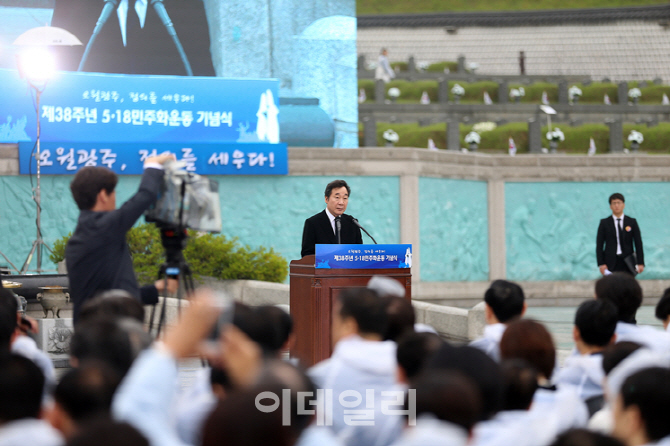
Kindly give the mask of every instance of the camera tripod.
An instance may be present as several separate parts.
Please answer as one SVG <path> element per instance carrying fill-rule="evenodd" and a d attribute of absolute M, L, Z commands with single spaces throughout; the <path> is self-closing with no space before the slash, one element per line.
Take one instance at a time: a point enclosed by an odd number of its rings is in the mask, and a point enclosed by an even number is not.
<path fill-rule="evenodd" d="M 181 312 L 181 302 L 184 291 L 187 297 L 195 290 L 192 274 L 189 266 L 184 259 L 183 252 L 188 235 L 185 228 L 176 229 L 172 227 L 160 227 L 162 244 L 165 250 L 166 260 L 161 266 L 158 275 L 159 280 L 164 279 L 164 290 L 168 290 L 168 278 L 178 278 L 180 284 L 177 291 L 178 309 L 179 315 Z M 160 314 L 155 337 L 158 338 L 165 322 L 167 299 L 164 298 L 162 305 L 158 304 L 154 305 L 151 311 L 151 315 L 149 325 L 149 332 L 153 332 L 153 326 L 155 318 L 156 306 L 161 305 Z"/>

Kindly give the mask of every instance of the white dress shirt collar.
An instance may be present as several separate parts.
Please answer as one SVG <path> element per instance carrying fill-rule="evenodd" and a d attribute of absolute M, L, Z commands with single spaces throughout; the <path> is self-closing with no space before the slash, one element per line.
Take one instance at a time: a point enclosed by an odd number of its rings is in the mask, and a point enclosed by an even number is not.
<path fill-rule="evenodd" d="M 124 48 L 127 44 L 127 39 L 126 35 L 129 4 L 129 0 L 121 0 L 117 9 L 117 14 L 121 31 Z M 148 0 L 135 0 L 135 10 L 139 19 L 140 27 L 143 28 L 145 23 L 148 4 Z"/>
<path fill-rule="evenodd" d="M 329 212 L 329 211 L 326 207 L 325 211 L 329 219 L 334 234 L 336 233 L 335 230 L 335 216 Z"/>

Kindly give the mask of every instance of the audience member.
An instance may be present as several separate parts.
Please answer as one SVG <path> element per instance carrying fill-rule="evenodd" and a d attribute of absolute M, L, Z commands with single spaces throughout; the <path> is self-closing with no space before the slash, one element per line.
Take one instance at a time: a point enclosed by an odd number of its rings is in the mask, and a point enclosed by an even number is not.
<path fill-rule="evenodd" d="M 81 307 L 78 319 L 78 323 L 97 316 L 109 316 L 128 317 L 136 320 L 143 324 L 145 320 L 145 310 L 141 303 L 128 292 L 124 290 L 117 289 L 99 292 L 93 299 L 85 301 Z"/>
<path fill-rule="evenodd" d="M 558 436 L 551 446 L 625 446 L 622 442 L 612 437 L 585 429 L 572 429 Z"/>
<path fill-rule="evenodd" d="M 415 321 L 416 318 L 414 309 L 411 302 L 402 297 L 383 297 L 386 303 L 387 323 L 387 327 L 383 336 L 383 340 L 390 340 L 395 342 L 406 333 L 410 333 L 414 331 Z"/>
<path fill-rule="evenodd" d="M 473 341 L 470 345 L 483 351 L 497 361 L 500 361 L 499 343 L 508 323 L 523 316 L 526 310 L 526 305 L 523 290 L 518 284 L 503 280 L 495 280 L 484 294 L 486 324 L 483 336 L 477 340 Z"/>
<path fill-rule="evenodd" d="M 44 377 L 39 367 L 30 360 L 22 356 L 13 354 L 7 354 L 0 358 L 0 445 L 60 446 L 63 440 L 59 433 L 45 421 L 40 419 L 44 384 Z M 16 323 L 16 315 L 14 314 L 13 319 Z"/>
<path fill-rule="evenodd" d="M 406 383 L 419 374 L 435 352 L 445 343 L 437 334 L 426 332 L 419 332 L 421 333 L 409 332 L 400 338 L 397 345 L 396 357 L 398 365 L 398 381 L 402 383 Z"/>
<path fill-rule="evenodd" d="M 627 378 L 624 382 L 614 404 L 614 430 L 613 435 L 622 441 L 628 446 L 638 446 L 650 444 L 665 445 L 670 444 L 670 385 L 670 370 L 666 367 L 653 367 L 638 371 Z"/>
<path fill-rule="evenodd" d="M 642 302 L 643 298 L 642 290 L 636 279 L 627 273 L 615 273 L 603 277 L 596 282 L 595 289 L 596 299 L 610 300 L 618 308 L 618 321 L 616 329 L 617 342 L 626 341 L 635 342 L 664 354 L 670 354 L 670 334 L 661 331 L 649 326 L 637 326 L 636 321 L 636 313 Z"/>
<path fill-rule="evenodd" d="M 402 428 L 402 421 L 399 416 L 384 414 L 382 408 L 382 392 L 400 390 L 396 385 L 396 343 L 382 340 L 387 324 L 386 306 L 383 299 L 370 289 L 361 288 L 344 290 L 336 299 L 332 315 L 332 336 L 334 347 L 331 357 L 312 367 L 309 371 L 309 375 L 318 388 L 332 391 L 333 411 L 332 415 L 333 423 L 332 428 L 337 437 L 347 446 L 370 445 L 387 446 L 396 439 Z M 365 410 L 372 409 L 373 426 L 357 426 L 345 419 L 345 410 Z M 345 409 L 341 396 L 357 391 L 361 396 L 357 403 L 349 402 Z"/>
<path fill-rule="evenodd" d="M 564 367 L 558 371 L 554 381 L 558 385 L 571 385 L 576 387 L 581 398 L 587 404 L 590 416 L 602 408 L 604 401 L 602 385 L 604 374 L 602 363 L 602 352 L 606 347 L 614 342 L 616 338 L 615 331 L 617 323 L 617 308 L 608 300 L 588 300 L 580 305 L 576 313 L 573 329 L 573 338 L 578 354 L 569 356 L 566 360 Z"/>
<path fill-rule="evenodd" d="M 146 438 L 128 423 L 117 422 L 107 418 L 102 418 L 88 424 L 84 427 L 66 443 L 66 446 L 117 446 L 121 445 L 126 446 L 150 446 Z"/>
<path fill-rule="evenodd" d="M 655 308 L 655 317 L 660 320 L 661 320 L 666 331 L 670 331 L 670 288 L 667 288 Z"/>

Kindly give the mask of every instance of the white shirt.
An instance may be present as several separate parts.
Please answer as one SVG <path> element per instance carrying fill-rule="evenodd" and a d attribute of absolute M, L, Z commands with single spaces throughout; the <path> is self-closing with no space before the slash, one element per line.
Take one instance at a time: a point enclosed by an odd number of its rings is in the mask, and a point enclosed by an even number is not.
<path fill-rule="evenodd" d="M 127 29 L 127 21 L 129 6 L 129 0 L 121 0 L 117 9 L 117 14 L 121 31 L 124 48 L 127 43 L 126 31 Z M 135 11 L 139 19 L 140 27 L 143 28 L 145 23 L 148 4 L 148 0 L 135 0 Z"/>
<path fill-rule="evenodd" d="M 329 212 L 329 211 L 326 207 L 326 213 L 330 221 L 331 225 L 331 226 L 335 235 L 338 233 L 336 233 L 335 224 L 335 220 L 336 216 L 335 216 Z"/>
<path fill-rule="evenodd" d="M 621 255 L 622 251 L 620 242 L 619 238 L 619 230 L 621 230 L 623 232 L 624 228 L 623 227 L 624 214 L 623 213 L 618 217 L 612 214 L 612 219 L 613 217 L 615 225 L 615 229 L 619 229 L 614 232 L 616 232 L 617 244 L 617 255 Z"/>

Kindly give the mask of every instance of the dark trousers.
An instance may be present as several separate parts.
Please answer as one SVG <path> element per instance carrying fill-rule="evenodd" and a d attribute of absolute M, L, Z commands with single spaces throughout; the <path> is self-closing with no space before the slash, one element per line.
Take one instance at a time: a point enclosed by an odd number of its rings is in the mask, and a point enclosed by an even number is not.
<path fill-rule="evenodd" d="M 617 255 L 616 260 L 616 262 L 612 272 L 623 272 L 628 274 L 633 275 L 632 273 L 626 264 L 622 255 Z"/>

